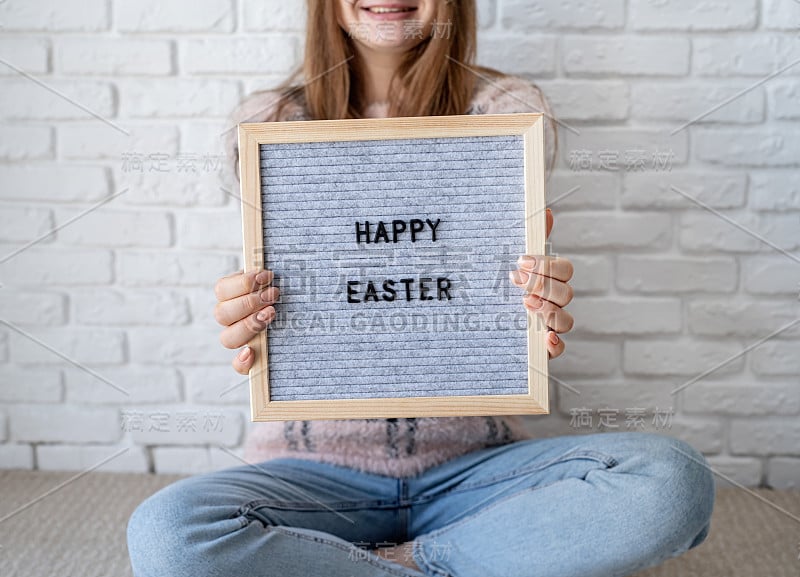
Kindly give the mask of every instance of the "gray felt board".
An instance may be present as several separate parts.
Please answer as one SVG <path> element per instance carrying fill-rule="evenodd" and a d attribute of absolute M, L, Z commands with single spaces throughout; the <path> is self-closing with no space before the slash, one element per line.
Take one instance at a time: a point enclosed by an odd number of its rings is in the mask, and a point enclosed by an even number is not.
<path fill-rule="evenodd" d="M 260 144 L 260 155 L 265 267 L 273 270 L 281 295 L 268 333 L 269 398 L 274 401 L 435 396 L 528 394 L 527 319 L 519 289 L 509 284 L 508 273 L 525 249 L 524 147 L 522 135 Z"/>

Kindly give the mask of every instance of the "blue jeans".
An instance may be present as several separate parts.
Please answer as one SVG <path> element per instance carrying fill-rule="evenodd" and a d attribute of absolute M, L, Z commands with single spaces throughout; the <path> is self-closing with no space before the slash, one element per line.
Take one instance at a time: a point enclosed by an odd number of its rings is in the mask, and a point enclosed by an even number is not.
<path fill-rule="evenodd" d="M 686 443 L 657 433 L 619 432 L 532 439 L 483 449 L 450 460 L 415 477 L 393 478 L 329 464 L 290 458 L 279 458 L 182 479 L 156 492 L 137 507 L 128 523 L 128 546 L 135 577 L 272 577 L 402 577 L 426 575 L 464 577 L 624 576 L 657 564 L 700 544 L 708 534 L 715 493 L 714 480 L 703 456 Z M 412 541 L 417 571 L 376 555 L 373 549 Z"/>

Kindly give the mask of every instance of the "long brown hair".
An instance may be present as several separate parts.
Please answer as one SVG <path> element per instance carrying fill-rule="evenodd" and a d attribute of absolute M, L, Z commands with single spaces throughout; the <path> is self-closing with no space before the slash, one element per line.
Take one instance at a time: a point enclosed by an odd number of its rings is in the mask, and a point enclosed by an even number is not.
<path fill-rule="evenodd" d="M 496 70 L 475 64 L 477 23 L 475 0 L 438 0 L 434 19 L 442 28 L 421 41 L 415 48 L 409 50 L 390 83 L 388 116 L 429 116 L 465 114 L 470 106 L 476 81 L 475 71 L 495 79 L 507 76 Z M 307 0 L 307 22 L 304 60 L 285 81 L 275 88 L 282 95 L 272 119 L 280 119 L 284 107 L 291 101 L 301 103 L 312 120 L 360 118 L 365 105 L 362 86 L 358 83 L 363 76 L 359 55 L 353 45 L 354 41 L 349 32 L 342 29 L 336 16 L 335 2 L 331 0 Z M 295 82 L 302 75 L 305 80 L 302 85 Z"/>

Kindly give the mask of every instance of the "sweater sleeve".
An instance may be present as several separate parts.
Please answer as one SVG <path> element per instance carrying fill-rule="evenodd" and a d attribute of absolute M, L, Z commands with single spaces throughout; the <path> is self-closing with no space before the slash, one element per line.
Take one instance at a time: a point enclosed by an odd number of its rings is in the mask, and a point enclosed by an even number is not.
<path fill-rule="evenodd" d="M 509 75 L 487 83 L 484 89 L 476 97 L 476 103 L 481 113 L 488 114 L 519 113 L 545 113 L 545 165 L 548 179 L 551 171 L 556 161 L 557 137 L 557 129 L 555 120 L 548 102 L 540 88 L 534 84 L 518 76 Z"/>

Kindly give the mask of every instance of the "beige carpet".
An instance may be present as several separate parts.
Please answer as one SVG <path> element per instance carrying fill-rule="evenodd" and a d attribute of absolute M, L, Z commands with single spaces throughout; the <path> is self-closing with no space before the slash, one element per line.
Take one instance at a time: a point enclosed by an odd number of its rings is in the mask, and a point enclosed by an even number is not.
<path fill-rule="evenodd" d="M 121 577 L 131 575 L 126 549 L 125 530 L 127 519 L 138 503 L 161 487 L 181 477 L 134 474 L 92 473 L 74 477 L 78 474 L 22 471 L 0 471 L 0 577 L 50 577 L 55 575 L 89 577 Z M 757 497 L 741 489 L 719 489 L 710 536 L 704 544 L 679 558 L 670 560 L 658 567 L 638 574 L 637 577 L 800 577 L 800 491 L 756 490 Z M 658 523 L 658 515 L 654 514 L 652 523 Z"/>

